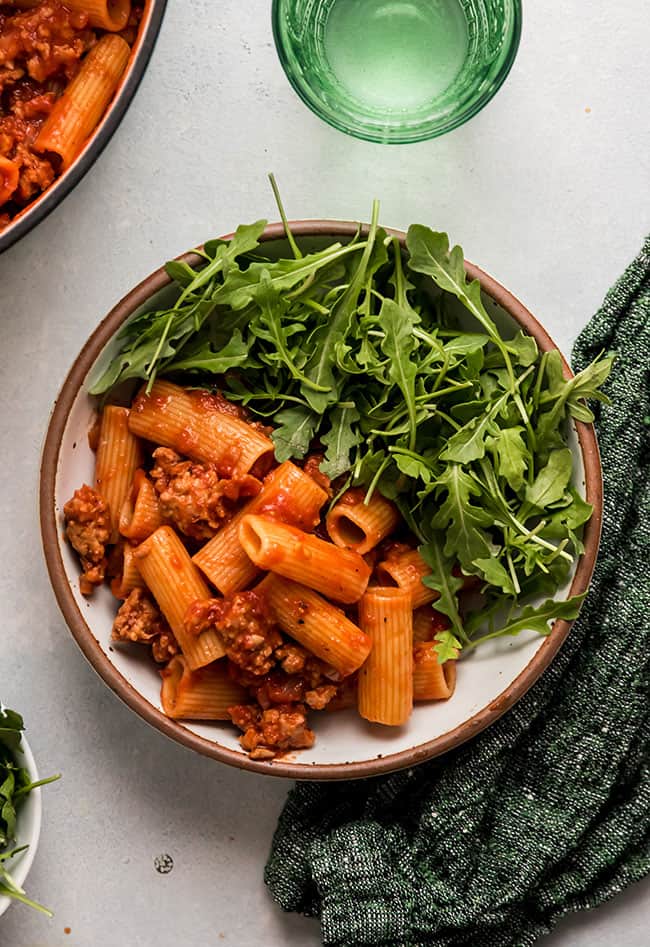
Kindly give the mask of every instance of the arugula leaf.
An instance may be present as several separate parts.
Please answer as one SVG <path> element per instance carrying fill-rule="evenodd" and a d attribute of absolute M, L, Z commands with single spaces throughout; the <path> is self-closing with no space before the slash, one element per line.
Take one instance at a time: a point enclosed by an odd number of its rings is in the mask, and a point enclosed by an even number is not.
<path fill-rule="evenodd" d="M 223 306 L 229 306 L 236 311 L 258 300 L 260 295 L 264 293 L 261 278 L 263 273 L 269 272 L 272 287 L 279 292 L 293 289 L 315 274 L 322 268 L 345 256 L 358 252 L 361 245 L 355 244 L 342 247 L 338 244 L 334 244 L 324 250 L 307 255 L 297 259 L 282 259 L 272 262 L 268 261 L 252 263 L 246 270 L 232 267 L 223 283 L 217 287 L 212 296 L 213 303 Z"/>
<path fill-rule="evenodd" d="M 382 352 L 389 358 L 388 374 L 390 379 L 401 391 L 409 418 L 409 437 L 408 444 L 409 450 L 414 451 L 417 434 L 417 428 L 415 394 L 415 381 L 418 369 L 411 357 L 417 345 L 413 332 L 419 317 L 409 308 L 402 308 L 390 299 L 384 299 L 379 315 L 379 322 L 385 335 L 381 342 Z"/>
<path fill-rule="evenodd" d="M 220 375 L 231 369 L 242 365 L 248 359 L 249 345 L 244 341 L 240 330 L 235 328 L 229 341 L 216 351 L 211 340 L 199 334 L 184 347 L 181 358 L 172 360 L 167 366 L 169 371 L 203 372 Z"/>
<path fill-rule="evenodd" d="M 485 455 L 486 445 L 486 438 L 492 423 L 507 401 L 510 394 L 506 393 L 496 400 L 492 406 L 482 417 L 473 419 L 450 438 L 441 454 L 441 459 L 453 462 L 466 464 L 474 460 L 480 459 Z"/>
<path fill-rule="evenodd" d="M 462 644 L 453 634 L 449 629 L 438 631 L 436 638 L 436 644 L 434 650 L 438 657 L 438 663 L 442 665 L 447 661 L 457 659 L 458 655 L 462 648 Z"/>
<path fill-rule="evenodd" d="M 483 579 L 490 585 L 499 589 L 509 596 L 516 596 L 516 591 L 511 576 L 497 557 L 491 556 L 487 558 L 481 558 L 474 560 L 474 565 L 479 569 Z"/>
<path fill-rule="evenodd" d="M 4 746 L 13 754 L 20 752 L 21 733 L 24 729 L 24 724 L 22 716 L 14 711 L 0 706 L 0 745 Z"/>
<path fill-rule="evenodd" d="M 434 539 L 429 542 L 418 547 L 418 551 L 425 562 L 431 569 L 431 573 L 422 579 L 423 584 L 439 593 L 439 597 L 435 603 L 436 610 L 447 616 L 451 621 L 453 631 L 457 639 L 465 645 L 468 641 L 459 612 L 458 601 L 458 593 L 463 584 L 462 578 L 452 575 L 453 559 L 446 558 L 438 541 Z M 457 644 L 453 647 L 460 648 L 461 644 Z"/>
<path fill-rule="evenodd" d="M 532 631 L 544 636 L 550 635 L 552 631 L 550 622 L 561 619 L 571 621 L 577 618 L 586 593 L 561 601 L 547 600 L 540 606 L 529 605 L 522 609 L 516 617 L 494 632 L 473 639 L 464 650 L 468 650 L 491 638 L 507 636 L 515 636 L 524 631 Z"/>
<path fill-rule="evenodd" d="M 320 470 L 333 480 L 351 468 L 350 452 L 361 443 L 362 437 L 360 431 L 354 427 L 361 416 L 354 406 L 336 407 L 331 414 L 331 426 L 329 431 L 321 436 L 321 441 L 327 448 L 324 461 L 320 466 Z"/>
<path fill-rule="evenodd" d="M 308 408 L 300 406 L 280 410 L 274 417 L 275 428 L 271 436 L 275 446 L 275 456 L 280 463 L 293 457 L 302 458 L 307 454 L 318 422 L 317 416 Z"/>
<path fill-rule="evenodd" d="M 490 518 L 483 509 L 472 504 L 472 498 L 480 498 L 482 492 L 479 483 L 458 464 L 448 464 L 445 470 L 436 480 L 436 486 L 445 490 L 447 495 L 431 522 L 432 528 L 446 531 L 445 554 L 450 557 L 456 556 L 462 568 L 471 573 L 474 559 L 490 557 L 489 539 L 483 528 L 490 524 Z"/>
<path fill-rule="evenodd" d="M 303 389 L 304 397 L 315 411 L 324 411 L 331 402 L 339 398 L 335 392 L 333 367 L 335 362 L 336 345 L 347 333 L 351 319 L 357 307 L 360 294 L 363 288 L 367 270 L 377 234 L 379 206 L 378 202 L 374 202 L 371 226 L 359 264 L 344 292 L 332 309 L 328 321 L 316 329 L 311 339 L 314 351 L 306 366 L 306 373 L 316 388 L 324 388 L 332 390 L 332 395 L 323 394 L 313 388 Z"/>
<path fill-rule="evenodd" d="M 188 263 L 178 260 L 173 260 L 165 263 L 165 270 L 168 276 L 180 286 L 185 288 L 191 284 L 197 275 L 197 271 L 192 268 Z"/>
<path fill-rule="evenodd" d="M 492 340 L 501 348 L 505 347 L 494 322 L 488 314 L 482 300 L 480 284 L 478 280 L 468 281 L 464 263 L 464 255 L 461 247 L 457 246 L 451 248 L 447 234 L 433 231 L 429 228 L 417 224 L 409 227 L 406 242 L 410 254 L 408 264 L 412 271 L 429 275 L 441 289 L 456 296 L 484 328 Z"/>
<path fill-rule="evenodd" d="M 533 365 L 537 361 L 539 353 L 538 347 L 535 340 L 532 336 L 526 335 L 520 330 L 515 337 L 507 342 L 508 351 L 514 355 L 518 364 L 523 367 L 527 367 Z"/>
<path fill-rule="evenodd" d="M 572 454 L 568 447 L 552 451 L 547 464 L 539 473 L 532 484 L 526 488 L 525 496 L 527 504 L 538 509 L 543 509 L 562 499 L 570 480 L 572 472 Z"/>
<path fill-rule="evenodd" d="M 528 464 L 528 450 L 523 438 L 524 429 L 520 426 L 502 428 L 494 435 L 487 438 L 486 444 L 493 454 L 498 475 L 504 479 L 515 492 L 520 490 L 524 482 L 524 477 Z"/>

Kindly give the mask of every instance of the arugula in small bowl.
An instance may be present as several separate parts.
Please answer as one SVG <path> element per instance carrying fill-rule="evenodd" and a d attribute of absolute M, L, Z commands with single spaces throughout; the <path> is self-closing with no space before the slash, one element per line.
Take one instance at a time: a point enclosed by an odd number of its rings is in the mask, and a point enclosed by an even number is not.
<path fill-rule="evenodd" d="M 61 778 L 57 775 L 44 779 L 38 779 L 32 755 L 23 736 L 24 725 L 21 715 L 0 705 L 0 914 L 4 913 L 12 900 L 24 903 L 47 915 L 52 916 L 48 909 L 27 897 L 22 885 L 30 864 L 24 853 L 31 850 L 32 855 L 38 840 L 40 825 L 40 806 L 34 804 L 38 794 L 31 795 L 36 788 Z"/>

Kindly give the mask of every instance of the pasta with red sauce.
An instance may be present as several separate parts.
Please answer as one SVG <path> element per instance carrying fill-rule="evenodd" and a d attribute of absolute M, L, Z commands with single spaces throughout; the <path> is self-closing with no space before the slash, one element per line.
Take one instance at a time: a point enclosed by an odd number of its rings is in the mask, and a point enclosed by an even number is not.
<path fill-rule="evenodd" d="M 124 73 L 142 16 L 142 7 L 125 0 L 116 5 L 119 15 L 112 20 L 101 16 L 102 0 L 85 3 L 75 0 L 15 0 L 0 4 L 0 231 L 63 173 L 80 151 L 106 110 Z"/>
<path fill-rule="evenodd" d="M 429 602 L 438 595 L 429 589 L 424 605 L 418 587 L 427 570 L 422 562 L 414 572 L 415 543 L 393 504 L 379 495 L 364 507 L 364 490 L 351 490 L 340 497 L 319 468 L 322 456 L 313 452 L 301 463 L 275 461 L 270 429 L 249 421 L 247 414 L 220 396 L 183 388 L 164 380 L 136 396 L 130 408 L 105 407 L 100 427 L 96 481 L 77 490 L 64 509 L 66 536 L 82 561 L 81 592 L 89 595 L 106 577 L 120 603 L 111 635 L 115 645 L 147 647 L 162 671 L 161 706 L 172 719 L 229 720 L 241 731 L 240 744 L 253 760 L 270 761 L 280 754 L 311 747 L 316 737 L 310 721 L 313 712 L 355 705 L 366 719 L 395 727 L 406 723 L 415 701 L 451 697 L 455 675 L 437 665 L 436 636 L 449 622 Z M 339 513 L 354 517 L 354 527 L 342 525 Z M 109 532 L 119 523 L 119 535 Z"/>

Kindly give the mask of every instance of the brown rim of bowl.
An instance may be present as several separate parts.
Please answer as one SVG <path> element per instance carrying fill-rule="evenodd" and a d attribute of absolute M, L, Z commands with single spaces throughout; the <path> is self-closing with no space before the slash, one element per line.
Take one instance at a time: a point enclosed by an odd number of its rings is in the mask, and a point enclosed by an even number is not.
<path fill-rule="evenodd" d="M 130 314 L 171 281 L 162 267 L 146 278 L 114 307 L 89 338 L 70 370 L 54 405 L 43 450 L 40 486 L 40 523 L 46 563 L 56 598 L 65 619 L 82 652 L 105 682 L 126 704 L 147 722 L 174 740 L 201 754 L 252 772 L 294 779 L 331 780 L 370 777 L 412 766 L 451 750 L 468 740 L 493 723 L 519 700 L 549 665 L 568 635 L 571 623 L 560 619 L 528 664 L 500 695 L 462 724 L 424 744 L 392 754 L 358 762 L 330 764 L 300 764 L 284 759 L 273 761 L 254 761 L 242 752 L 229 749 L 195 734 L 154 707 L 119 673 L 99 645 L 76 603 L 66 575 L 59 545 L 59 528 L 55 507 L 55 489 L 60 447 L 70 409 L 89 371 L 106 344 Z M 583 457 L 587 498 L 595 510 L 586 527 L 584 538 L 585 552 L 578 563 L 570 591 L 573 596 L 587 590 L 595 564 L 600 536 L 602 509 L 602 478 L 598 446 L 593 426 L 578 421 L 576 428 Z M 479 279 L 483 291 L 498 303 L 526 332 L 534 337 L 543 352 L 557 348 L 548 334 L 528 310 L 510 292 L 473 264 L 465 263 L 471 279 Z M 299 237 L 319 236 L 352 237 L 359 226 L 350 222 L 319 220 L 291 221 L 292 232 Z M 275 240 L 285 236 L 282 223 L 273 223 L 265 229 L 262 240 Z M 573 377 L 570 368 L 563 358 L 564 376 Z M 391 231 L 404 242 L 404 232 Z M 191 252 L 180 259 L 192 259 Z"/>

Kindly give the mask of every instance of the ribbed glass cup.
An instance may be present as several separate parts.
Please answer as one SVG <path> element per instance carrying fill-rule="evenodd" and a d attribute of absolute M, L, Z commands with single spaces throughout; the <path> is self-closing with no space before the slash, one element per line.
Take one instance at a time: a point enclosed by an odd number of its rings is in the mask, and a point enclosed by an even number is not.
<path fill-rule="evenodd" d="M 274 37 L 281 63 L 296 92 L 317 115 L 333 126 L 353 136 L 375 142 L 402 144 L 429 139 L 443 134 L 466 122 L 488 103 L 506 79 L 516 55 L 520 39 L 522 15 L 520 0 L 274 0 L 272 13 Z"/>

